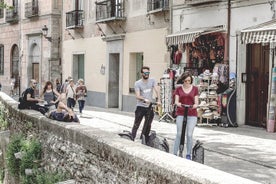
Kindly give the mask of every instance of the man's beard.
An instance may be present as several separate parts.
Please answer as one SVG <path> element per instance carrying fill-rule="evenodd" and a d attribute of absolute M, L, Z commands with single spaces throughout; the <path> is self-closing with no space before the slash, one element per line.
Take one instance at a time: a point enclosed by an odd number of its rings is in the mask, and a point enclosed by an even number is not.
<path fill-rule="evenodd" d="M 143 79 L 148 79 L 150 77 L 148 76 L 143 76 L 142 75 Z"/>

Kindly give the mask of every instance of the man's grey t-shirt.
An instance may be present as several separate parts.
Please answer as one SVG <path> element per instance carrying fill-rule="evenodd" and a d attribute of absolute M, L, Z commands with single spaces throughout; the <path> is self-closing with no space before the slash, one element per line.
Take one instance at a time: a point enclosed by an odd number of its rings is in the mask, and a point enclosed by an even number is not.
<path fill-rule="evenodd" d="M 141 96 L 151 101 L 153 100 L 153 89 L 155 85 L 156 87 L 156 83 L 154 79 L 150 78 L 146 81 L 148 82 L 143 82 L 143 80 L 141 79 L 135 82 L 135 91 L 139 91 Z M 137 100 L 137 106 L 147 107 L 150 105 L 145 103 L 142 100 Z"/>

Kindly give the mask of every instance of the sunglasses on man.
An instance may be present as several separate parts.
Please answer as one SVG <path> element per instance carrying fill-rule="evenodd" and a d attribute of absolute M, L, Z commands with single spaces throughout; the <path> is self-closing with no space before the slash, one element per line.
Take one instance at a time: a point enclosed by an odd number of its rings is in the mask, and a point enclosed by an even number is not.
<path fill-rule="evenodd" d="M 151 73 L 149 72 L 143 72 L 144 75 L 149 75 Z"/>

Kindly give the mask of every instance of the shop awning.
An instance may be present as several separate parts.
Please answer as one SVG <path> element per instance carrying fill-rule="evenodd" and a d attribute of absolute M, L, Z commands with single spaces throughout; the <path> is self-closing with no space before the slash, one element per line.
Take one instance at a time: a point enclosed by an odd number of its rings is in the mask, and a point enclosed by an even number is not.
<path fill-rule="evenodd" d="M 166 39 L 167 45 L 176 45 L 180 43 L 190 43 L 195 41 L 195 39 L 201 35 L 217 32 L 224 32 L 226 31 L 225 26 L 221 25 L 220 26 L 208 27 L 200 28 L 196 28 L 186 29 L 180 32 L 175 33 L 167 36 Z"/>
<path fill-rule="evenodd" d="M 244 44 L 263 43 L 265 43 L 276 42 L 276 20 L 272 20 L 272 21 L 267 22 L 251 27 L 244 29 L 241 32 L 241 42 Z"/>

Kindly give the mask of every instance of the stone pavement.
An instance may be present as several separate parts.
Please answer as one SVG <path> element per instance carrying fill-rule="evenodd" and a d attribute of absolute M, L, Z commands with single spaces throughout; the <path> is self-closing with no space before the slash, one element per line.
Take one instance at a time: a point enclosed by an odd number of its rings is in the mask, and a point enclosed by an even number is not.
<path fill-rule="evenodd" d="M 205 165 L 252 180 L 262 183 L 271 184 L 276 184 L 276 133 L 268 133 L 264 130 L 266 129 L 247 126 L 236 127 L 238 128 L 208 127 L 195 127 L 194 140 L 200 139 L 204 143 L 205 153 Z M 86 106 L 82 117 L 80 117 L 81 124 L 97 128 L 117 134 L 125 130 L 131 130 L 134 119 L 134 113 L 121 112 L 115 109 L 105 109 Z M 155 130 L 159 136 L 165 137 L 168 139 L 170 146 L 170 152 L 172 152 L 174 139 L 176 134 L 176 127 L 174 123 L 160 122 L 156 118 L 152 125 L 152 130 Z M 138 133 L 136 141 L 141 141 L 138 139 L 139 134 Z M 138 131 L 141 132 L 142 124 Z"/>

